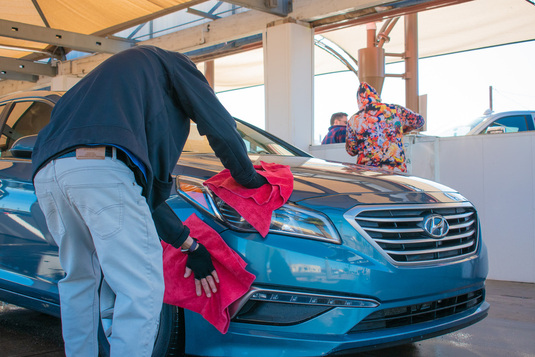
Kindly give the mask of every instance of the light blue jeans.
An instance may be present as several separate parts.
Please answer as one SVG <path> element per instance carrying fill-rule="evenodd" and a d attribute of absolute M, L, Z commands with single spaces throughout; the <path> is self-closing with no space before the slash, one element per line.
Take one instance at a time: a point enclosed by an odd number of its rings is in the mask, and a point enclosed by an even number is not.
<path fill-rule="evenodd" d="M 80 160 L 72 157 L 54 160 L 39 171 L 35 178 L 35 189 L 39 204 L 45 216 L 49 230 L 59 247 L 59 258 L 66 275 L 59 283 L 62 325 L 66 356 L 85 357 L 96 357 L 98 353 L 97 333 L 99 324 L 100 304 L 99 288 L 102 276 L 115 295 L 110 343 L 112 356 L 150 356 L 154 345 L 163 299 L 164 288 L 161 245 L 146 200 L 141 194 L 141 188 L 135 181 L 133 172 L 122 162 L 113 158 Z M 103 303 L 110 305 L 109 294 Z"/>

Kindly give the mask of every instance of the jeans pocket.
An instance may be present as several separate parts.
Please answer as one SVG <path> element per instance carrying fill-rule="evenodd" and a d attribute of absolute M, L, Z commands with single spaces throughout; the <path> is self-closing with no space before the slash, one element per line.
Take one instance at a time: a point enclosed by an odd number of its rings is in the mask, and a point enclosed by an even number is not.
<path fill-rule="evenodd" d="M 45 193 L 37 195 L 39 205 L 46 219 L 47 228 L 53 237 L 58 237 L 62 236 L 65 232 L 65 226 L 63 222 L 56 202 L 53 196 L 50 192 L 45 192 Z"/>
<path fill-rule="evenodd" d="M 122 184 L 114 184 L 110 185 L 105 185 L 73 186 L 67 188 L 66 191 L 70 201 L 75 205 L 92 234 L 104 239 L 110 238 L 121 230 L 124 222 L 124 188 Z"/>

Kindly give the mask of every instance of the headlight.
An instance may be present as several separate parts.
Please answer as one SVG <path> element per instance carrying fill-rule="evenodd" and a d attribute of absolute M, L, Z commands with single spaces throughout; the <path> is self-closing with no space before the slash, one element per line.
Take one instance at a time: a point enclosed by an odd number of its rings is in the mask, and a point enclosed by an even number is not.
<path fill-rule="evenodd" d="M 303 238 L 320 240 L 340 244 L 341 242 L 338 232 L 330 221 L 328 217 L 319 212 L 304 208 L 291 204 L 287 204 L 274 211 L 271 220 L 270 233 L 289 235 Z M 209 189 L 202 185 L 202 181 L 197 179 L 182 176 L 178 176 L 176 180 L 176 185 L 178 194 L 201 209 L 225 223 L 234 230 L 251 232 L 256 230 L 249 223 L 244 220 L 239 213 L 211 192 Z"/>

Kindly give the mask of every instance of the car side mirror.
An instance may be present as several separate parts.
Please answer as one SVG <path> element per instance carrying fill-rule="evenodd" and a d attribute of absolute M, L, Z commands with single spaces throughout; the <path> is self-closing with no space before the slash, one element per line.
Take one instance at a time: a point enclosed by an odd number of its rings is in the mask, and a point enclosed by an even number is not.
<path fill-rule="evenodd" d="M 488 127 L 486 131 L 486 134 L 501 134 L 505 133 L 505 128 L 501 126 L 494 126 L 492 127 Z"/>
<path fill-rule="evenodd" d="M 31 135 L 22 137 L 15 141 L 15 142 L 11 148 L 10 151 L 13 157 L 20 158 L 31 158 L 32 154 L 37 138 L 37 134 L 35 135 Z"/>

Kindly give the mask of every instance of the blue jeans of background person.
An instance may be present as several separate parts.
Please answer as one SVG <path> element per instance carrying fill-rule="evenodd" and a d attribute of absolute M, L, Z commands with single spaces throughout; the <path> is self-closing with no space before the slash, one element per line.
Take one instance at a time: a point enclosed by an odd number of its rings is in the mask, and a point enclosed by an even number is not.
<path fill-rule="evenodd" d="M 66 275 L 59 283 L 63 335 L 66 355 L 78 357 L 98 355 L 99 291 L 102 276 L 115 295 L 112 330 L 110 342 L 112 356 L 151 356 L 162 304 L 164 288 L 161 245 L 146 200 L 141 194 L 141 187 L 136 183 L 133 172 L 122 162 L 113 158 L 80 160 L 72 157 L 54 160 L 39 171 L 35 178 L 35 188 L 39 204 L 45 216 L 49 230 L 59 247 L 59 258 Z"/>

